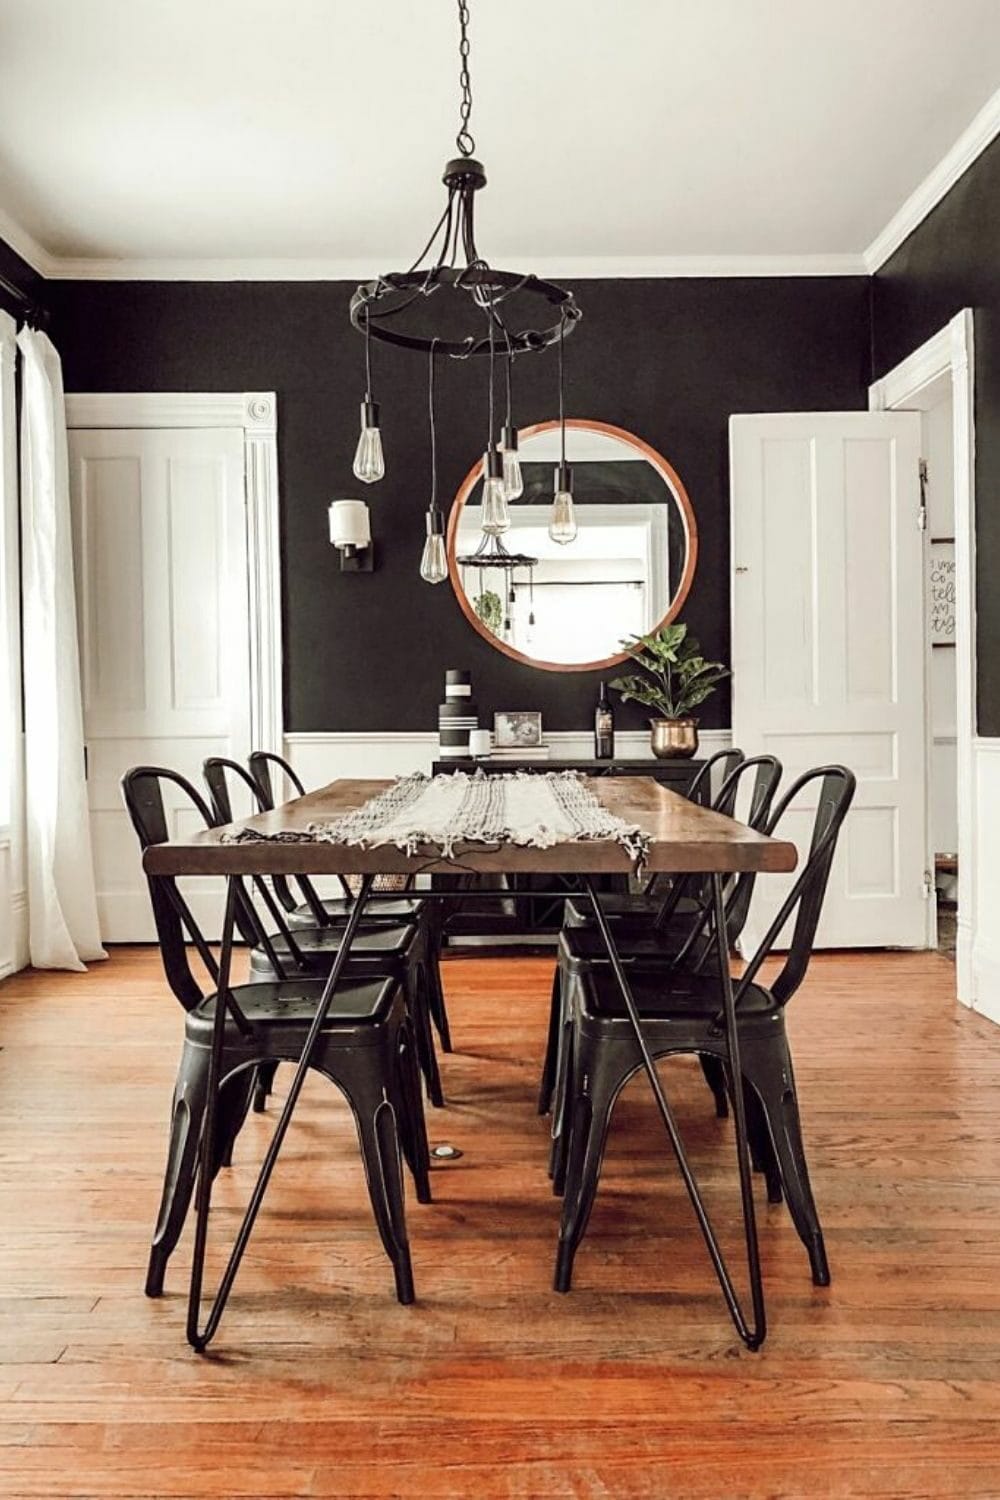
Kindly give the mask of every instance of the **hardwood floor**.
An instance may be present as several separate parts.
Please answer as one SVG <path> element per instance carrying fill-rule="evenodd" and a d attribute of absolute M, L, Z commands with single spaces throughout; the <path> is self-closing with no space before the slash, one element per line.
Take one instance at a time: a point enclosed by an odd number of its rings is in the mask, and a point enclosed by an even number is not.
<path fill-rule="evenodd" d="M 164 991 L 155 950 L 127 949 L 84 976 L 27 974 L 0 985 L 0 1494 L 8 1496 L 236 1496 L 478 1497 L 1000 1496 L 1000 1032 L 953 1004 L 954 968 L 936 955 L 828 955 L 817 960 L 790 1016 L 812 1173 L 833 1269 L 833 1287 L 818 1292 L 784 1209 L 760 1207 L 771 1335 L 757 1356 L 739 1347 L 641 1082 L 632 1084 L 619 1109 L 600 1194 L 568 1298 L 550 1291 L 557 1212 L 545 1173 L 547 1126 L 533 1112 L 552 961 L 462 959 L 445 964 L 445 978 L 458 1054 L 442 1060 L 449 1109 L 430 1113 L 431 1141 L 457 1144 L 464 1156 L 434 1169 L 435 1204 L 407 1203 L 419 1303 L 400 1308 L 367 1206 L 348 1108 L 322 1079 L 309 1083 L 216 1343 L 201 1359 L 183 1341 L 189 1233 L 177 1252 L 161 1302 L 142 1297 L 144 1264 L 158 1196 L 182 1015 Z M 675 1061 L 664 1072 L 720 1222 L 735 1247 L 736 1174 L 727 1124 L 715 1120 L 695 1066 Z M 252 1117 L 215 1195 L 215 1271 L 266 1139 L 267 1121 Z"/>

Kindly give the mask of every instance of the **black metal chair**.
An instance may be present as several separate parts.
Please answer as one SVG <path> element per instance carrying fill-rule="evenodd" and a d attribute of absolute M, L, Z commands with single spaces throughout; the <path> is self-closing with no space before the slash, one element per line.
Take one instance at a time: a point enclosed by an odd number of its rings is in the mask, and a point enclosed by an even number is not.
<path fill-rule="evenodd" d="M 732 774 L 745 759 L 742 749 L 733 748 L 716 752 L 703 763 L 689 785 L 685 795 L 690 800 L 728 814 L 732 814 L 732 803 L 725 800 L 722 793 Z M 660 901 L 675 882 L 675 877 L 662 873 L 656 873 L 649 877 L 641 891 L 608 892 L 602 904 L 609 920 L 616 922 L 621 918 L 642 917 L 657 909 Z M 566 907 L 577 912 L 577 924 L 590 921 L 589 909 L 584 902 L 570 898 Z"/>
<path fill-rule="evenodd" d="M 440 1108 L 444 1101 L 430 1021 L 431 971 L 436 961 L 425 928 L 417 921 L 390 925 L 378 921 L 359 927 L 344 972 L 351 977 L 389 976 L 397 979 L 403 989 L 413 1028 L 419 1062 L 431 1103 Z M 271 893 L 275 877 L 254 877 L 253 883 L 277 931 L 269 933 L 251 902 L 243 908 L 243 931 L 252 931 L 250 969 L 251 979 L 265 980 L 293 975 L 325 979 L 340 948 L 346 923 L 331 923 L 291 929 L 276 892 Z M 216 826 L 233 822 L 231 778 L 245 788 L 261 810 L 267 810 L 258 783 L 240 763 L 225 757 L 210 757 L 202 764 Z M 253 1105 L 261 1110 L 273 1083 L 273 1069 L 261 1068 Z"/>
<path fill-rule="evenodd" d="M 440 958 L 442 946 L 442 915 L 439 903 L 418 901 L 401 894 L 398 900 L 381 899 L 371 905 L 364 917 L 365 926 L 378 922 L 419 922 L 423 928 L 430 955 L 428 978 L 430 983 L 428 1001 L 431 1017 L 444 1052 L 453 1051 L 440 971 Z M 337 876 L 342 894 L 338 897 L 321 897 L 307 877 L 295 877 L 295 883 L 303 899 L 298 903 L 288 881 L 279 877 L 272 882 L 275 892 L 285 911 L 289 927 L 325 925 L 344 926 L 349 918 L 355 898 L 344 876 Z M 248 761 L 250 772 L 259 790 L 259 802 L 262 809 L 270 810 L 276 805 L 275 776 L 283 777 L 299 797 L 305 795 L 305 789 L 295 770 L 283 757 L 272 752 L 254 751 Z"/>
<path fill-rule="evenodd" d="M 678 877 L 658 901 L 647 900 L 629 913 L 620 910 L 612 926 L 620 952 L 631 961 L 641 960 L 648 965 L 686 961 L 699 965 L 713 960 L 718 947 L 707 930 L 711 908 L 711 887 L 700 875 Z M 589 908 L 578 900 L 566 902 L 563 934 L 553 983 L 547 1046 L 539 1093 L 538 1110 L 541 1115 L 549 1112 L 561 1073 L 559 1061 L 560 1049 L 567 1044 L 566 974 L 591 963 L 607 961 L 606 950 Z M 759 830 L 766 826 L 783 769 L 775 756 L 763 755 L 746 759 L 741 752 L 733 752 L 737 760 L 718 790 L 713 810 L 732 815 L 745 779 L 754 776 L 745 820 L 749 827 Z M 730 878 L 726 894 L 727 933 L 730 950 L 734 950 L 745 925 L 755 880 L 753 871 Z M 720 1118 L 728 1114 L 726 1079 L 716 1059 L 704 1056 L 700 1061 Z M 552 1129 L 554 1141 L 561 1130 L 561 1110 Z"/>
<path fill-rule="evenodd" d="M 814 1284 L 828 1285 L 830 1276 L 822 1232 L 808 1177 L 784 1012 L 806 975 L 839 832 L 855 792 L 855 776 L 843 766 L 825 766 L 806 773 L 788 790 L 769 821 L 767 832 L 775 832 L 790 805 L 812 786 L 819 793 L 809 852 L 805 864 L 734 990 L 743 1080 L 777 1161 L 780 1183 L 797 1231 L 808 1252 Z M 574 1258 L 593 1206 L 612 1110 L 622 1087 L 643 1064 L 617 984 L 608 964 L 591 964 L 568 975 L 572 1038 L 568 1056 L 564 1201 L 555 1279 L 556 1290 L 569 1291 Z M 655 1058 L 684 1053 L 708 1054 L 728 1069 L 725 1035 L 721 1022 L 722 986 L 717 972 L 630 963 L 627 972 L 649 1050 Z M 768 987 L 758 981 L 759 971 L 789 922 L 795 920 L 783 968 Z"/>
<path fill-rule="evenodd" d="M 321 981 L 298 978 L 230 986 L 225 996 L 202 986 L 191 968 L 188 942 L 195 946 L 212 986 L 219 982 L 218 964 L 174 878 L 146 876 L 168 985 L 186 1013 L 183 1050 L 173 1098 L 167 1166 L 145 1283 L 147 1296 L 161 1295 L 167 1264 L 182 1232 L 195 1185 L 203 1123 L 208 1100 L 209 1067 L 216 1005 L 227 1005 L 213 1172 L 230 1163 L 233 1145 L 247 1113 L 254 1074 L 259 1067 L 298 1060 L 325 985 Z M 312 1065 L 337 1085 L 347 1099 L 355 1117 L 370 1199 L 381 1240 L 393 1266 L 398 1299 L 405 1304 L 413 1300 L 413 1278 L 406 1230 L 400 1149 L 412 1173 L 419 1202 L 430 1202 L 429 1155 L 411 1026 L 400 984 L 395 977 L 347 978 L 337 987 Z M 130 770 L 121 781 L 125 804 L 143 850 L 169 838 L 162 791 L 164 782 L 177 787 L 208 827 L 213 815 L 196 789 L 182 775 L 163 768 L 140 767 Z M 238 928 L 250 930 L 245 893 L 237 908 Z"/>

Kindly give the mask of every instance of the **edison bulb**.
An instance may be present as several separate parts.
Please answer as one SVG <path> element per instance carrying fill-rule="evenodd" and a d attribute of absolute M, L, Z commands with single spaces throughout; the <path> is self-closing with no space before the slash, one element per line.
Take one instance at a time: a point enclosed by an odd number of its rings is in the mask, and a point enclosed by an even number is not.
<path fill-rule="evenodd" d="M 572 495 L 569 491 L 560 491 L 555 494 L 549 525 L 548 534 L 552 541 L 563 545 L 571 543 L 576 537 L 578 531 Z"/>
<path fill-rule="evenodd" d="M 426 516 L 426 537 L 420 565 L 420 575 L 427 583 L 436 584 L 442 582 L 447 578 L 448 572 L 443 530 L 443 517 L 441 512 L 433 503 Z"/>
<path fill-rule="evenodd" d="M 385 468 L 382 440 L 379 424 L 378 407 L 376 403 L 365 401 L 361 407 L 361 429 L 353 464 L 353 472 L 356 478 L 365 483 L 374 483 L 384 478 Z"/>

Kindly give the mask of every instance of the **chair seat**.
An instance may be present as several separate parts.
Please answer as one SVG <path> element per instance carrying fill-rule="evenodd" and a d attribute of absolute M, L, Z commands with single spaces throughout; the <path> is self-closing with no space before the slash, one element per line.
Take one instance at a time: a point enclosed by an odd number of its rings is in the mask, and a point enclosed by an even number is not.
<path fill-rule="evenodd" d="M 629 966 L 662 966 L 671 963 L 691 934 L 694 923 L 693 918 L 674 917 L 663 928 L 655 929 L 650 922 L 623 923 L 612 928 L 615 944 L 621 958 Z M 608 964 L 607 950 L 600 932 L 593 926 L 577 928 L 564 927 L 560 935 L 560 950 L 562 958 L 575 970 L 597 963 Z M 706 961 L 714 966 L 714 938 L 712 951 Z M 700 937 L 695 945 L 698 952 L 702 946 Z"/>
<path fill-rule="evenodd" d="M 374 924 L 389 925 L 417 922 L 421 914 L 421 902 L 401 897 L 399 899 L 373 901 L 368 904 L 362 917 L 362 929 Z M 346 897 L 323 899 L 321 904 L 329 920 L 335 924 L 346 925 L 355 904 Z M 316 916 L 308 903 L 303 903 L 286 914 L 285 919 L 292 928 L 316 926 Z"/>
<path fill-rule="evenodd" d="M 352 941 L 348 969 L 383 967 L 404 963 L 416 935 L 416 928 L 411 926 L 363 928 L 359 930 Z M 342 928 L 313 928 L 296 930 L 294 940 L 302 955 L 303 963 L 311 970 L 327 973 L 340 949 L 344 933 Z M 273 976 L 273 970 L 266 950 L 262 946 L 252 950 L 250 968 L 253 978 Z M 284 935 L 273 934 L 270 940 L 278 959 L 291 970 L 297 968 L 288 940 Z"/>
<path fill-rule="evenodd" d="M 628 972 L 629 983 L 641 1021 L 666 1025 L 698 1020 L 708 1022 L 720 1013 L 723 1001 L 720 979 L 712 975 L 695 975 L 683 970 L 669 976 L 630 968 Z M 583 1026 L 629 1025 L 620 989 L 609 967 L 584 971 L 580 988 L 580 1020 Z M 750 985 L 741 999 L 737 1015 L 742 1019 L 779 1016 L 783 1009 L 764 986 Z"/>
<path fill-rule="evenodd" d="M 231 990 L 235 1002 L 253 1027 L 265 1033 L 287 1026 L 293 1026 L 300 1043 L 304 1037 L 304 1027 L 310 1023 L 317 1010 L 324 986 L 320 980 L 288 980 L 234 985 Z M 347 979 L 337 985 L 323 1028 L 323 1035 L 340 1029 L 353 1031 L 352 1044 L 357 1042 L 356 1029 L 376 1026 L 388 1017 L 399 987 L 393 978 Z M 186 1016 L 186 1034 L 190 1040 L 210 1044 L 218 996 L 214 992 Z M 227 1033 L 241 1035 L 231 1014 L 226 1021 Z"/>
<path fill-rule="evenodd" d="M 623 922 L 648 922 L 658 913 L 665 897 L 661 895 L 649 895 L 641 893 L 615 893 L 601 895 L 601 907 L 610 922 L 616 925 Z M 589 901 L 574 896 L 565 902 L 564 913 L 564 926 L 572 928 L 594 927 L 595 920 Z M 690 913 L 699 909 L 698 904 L 689 898 L 683 896 L 676 907 L 677 913 Z"/>

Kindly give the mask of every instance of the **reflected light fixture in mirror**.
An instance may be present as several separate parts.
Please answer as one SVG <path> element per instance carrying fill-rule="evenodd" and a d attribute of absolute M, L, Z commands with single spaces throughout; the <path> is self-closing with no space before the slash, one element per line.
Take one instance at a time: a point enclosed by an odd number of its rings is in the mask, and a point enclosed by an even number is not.
<path fill-rule="evenodd" d="M 509 505 L 510 527 L 502 536 L 482 536 L 482 462 L 474 464 L 455 497 L 448 520 L 448 567 L 453 590 L 469 623 L 494 647 L 515 660 L 547 670 L 582 671 L 611 667 L 626 659 L 619 643 L 628 636 L 649 632 L 677 617 L 690 591 L 697 559 L 697 524 L 684 484 L 668 461 L 637 436 L 609 424 L 581 419 L 566 419 L 573 455 L 573 501 L 578 531 L 571 547 L 552 539 L 552 475 L 561 453 L 560 423 L 556 420 L 520 430 L 519 450 L 524 493 Z"/>

